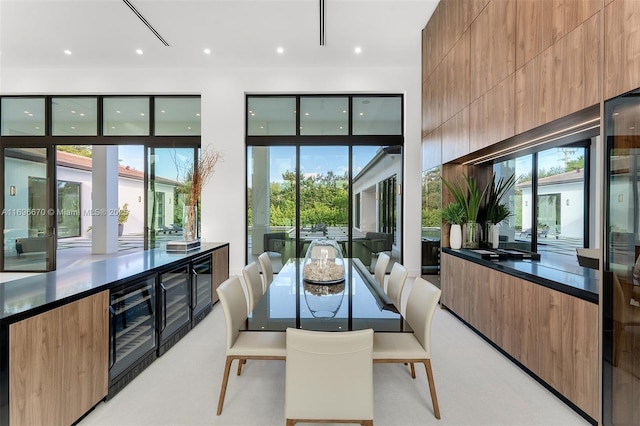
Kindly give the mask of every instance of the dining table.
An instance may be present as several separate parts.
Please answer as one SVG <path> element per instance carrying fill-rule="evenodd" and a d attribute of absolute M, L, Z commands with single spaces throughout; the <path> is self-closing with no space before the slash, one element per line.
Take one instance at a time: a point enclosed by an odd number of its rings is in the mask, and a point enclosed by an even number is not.
<path fill-rule="evenodd" d="M 365 265 L 357 258 L 343 258 L 338 261 L 344 263 L 344 278 L 327 283 L 320 283 L 306 279 L 303 275 L 305 258 L 293 258 L 288 260 L 269 286 L 248 317 L 244 329 L 251 331 L 284 331 L 290 327 L 302 329 L 322 331 L 351 331 L 371 328 L 376 332 L 410 332 L 411 329 Z"/>

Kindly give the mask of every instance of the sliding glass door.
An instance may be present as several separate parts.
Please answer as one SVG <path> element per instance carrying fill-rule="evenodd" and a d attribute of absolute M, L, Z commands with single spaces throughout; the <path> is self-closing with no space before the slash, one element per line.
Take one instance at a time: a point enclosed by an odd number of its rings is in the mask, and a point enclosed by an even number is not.
<path fill-rule="evenodd" d="M 53 147 L 47 148 L 2 148 L 4 172 L 4 192 L 2 217 L 4 233 L 4 240 L 2 260 L 2 271 L 22 271 L 43 272 L 55 269 L 56 231 L 56 213 L 55 162 L 51 160 L 55 156 Z"/>
<path fill-rule="evenodd" d="M 248 146 L 247 151 L 247 259 L 251 261 L 264 252 L 269 252 L 276 272 L 291 257 L 304 257 L 309 246 L 315 239 L 326 238 L 336 241 L 346 257 L 357 257 L 372 270 L 380 252 L 385 252 L 400 262 L 401 224 L 401 150 L 378 146 L 306 146 Z"/>

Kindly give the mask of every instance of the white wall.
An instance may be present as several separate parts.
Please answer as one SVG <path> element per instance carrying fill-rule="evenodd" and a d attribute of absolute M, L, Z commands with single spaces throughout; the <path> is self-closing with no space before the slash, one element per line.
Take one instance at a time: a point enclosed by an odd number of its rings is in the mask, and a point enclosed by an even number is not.
<path fill-rule="evenodd" d="M 202 146 L 210 145 L 224 153 L 224 162 L 219 163 L 211 180 L 203 190 L 202 211 L 202 236 L 204 241 L 230 242 L 230 274 L 239 274 L 245 261 L 246 208 L 245 203 L 245 160 L 244 103 L 246 94 L 281 93 L 403 93 L 405 97 L 405 152 L 404 199 L 406 204 L 403 210 L 404 224 L 404 263 L 413 277 L 420 272 L 421 176 L 421 58 L 420 46 L 416 46 L 414 66 L 407 68 L 281 68 L 191 69 L 2 69 L 2 95 L 27 94 L 200 94 L 202 98 Z"/>

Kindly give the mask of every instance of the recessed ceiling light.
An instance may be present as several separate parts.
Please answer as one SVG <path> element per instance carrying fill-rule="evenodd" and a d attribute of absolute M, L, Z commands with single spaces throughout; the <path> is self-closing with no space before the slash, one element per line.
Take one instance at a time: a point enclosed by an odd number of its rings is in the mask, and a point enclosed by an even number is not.
<path fill-rule="evenodd" d="M 283 54 L 284 52 L 284 48 L 282 47 L 278 47 L 277 49 L 277 53 L 279 54 Z"/>
<path fill-rule="evenodd" d="M 200 117 L 200 113 L 196 113 L 196 116 L 199 117 Z"/>
<path fill-rule="evenodd" d="M 35 126 L 35 129 L 38 130 L 41 128 L 39 126 Z"/>
<path fill-rule="evenodd" d="M 140 114 L 141 116 L 145 116 L 145 113 L 141 112 Z"/>
<path fill-rule="evenodd" d="M 347 111 L 345 110 L 341 111 L 344 113 L 347 113 Z"/>
<path fill-rule="evenodd" d="M 618 116 L 619 114 L 620 113 L 617 112 L 613 113 L 613 116 Z"/>
<path fill-rule="evenodd" d="M 84 113 L 80 113 L 79 115 L 84 117 L 86 115 Z"/>
<path fill-rule="evenodd" d="M 307 112 L 306 111 L 305 116 L 309 116 L 309 112 Z"/>
<path fill-rule="evenodd" d="M 165 111 L 166 110 L 161 110 L 161 114 L 162 112 L 164 115 Z"/>
<path fill-rule="evenodd" d="M 70 126 L 72 127 L 70 128 L 75 130 L 77 128 L 74 126 Z"/>
<path fill-rule="evenodd" d="M 139 55 L 142 55 L 143 54 L 143 50 L 141 49 L 136 49 L 136 53 Z"/>
<path fill-rule="evenodd" d="M 29 112 L 30 111 L 27 110 L 23 111 L 25 114 L 29 114 Z"/>
<path fill-rule="evenodd" d="M 64 52 L 66 55 L 72 55 L 72 53 L 69 49 L 65 49 Z"/>
<path fill-rule="evenodd" d="M 356 46 L 354 50 L 354 51 L 356 54 L 360 54 L 362 52 L 362 48 L 360 46 Z"/>
<path fill-rule="evenodd" d="M 206 48 L 202 51 L 207 55 L 211 54 L 211 50 L 208 48 Z"/>
<path fill-rule="evenodd" d="M 118 114 L 122 112 L 120 110 L 116 110 L 116 114 L 117 112 Z"/>
<path fill-rule="evenodd" d="M 77 112 L 74 110 L 69 111 L 73 114 L 74 114 Z"/>
<path fill-rule="evenodd" d="M 191 130 L 191 126 L 187 126 L 187 129 L 190 130 Z"/>
<path fill-rule="evenodd" d="M 365 114 L 362 112 L 360 112 L 359 115 L 362 116 Z"/>

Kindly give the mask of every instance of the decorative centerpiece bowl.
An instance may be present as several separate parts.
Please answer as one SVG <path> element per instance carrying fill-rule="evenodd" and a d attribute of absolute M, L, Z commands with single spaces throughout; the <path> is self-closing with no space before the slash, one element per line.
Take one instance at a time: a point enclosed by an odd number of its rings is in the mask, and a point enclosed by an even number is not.
<path fill-rule="evenodd" d="M 311 314 L 315 318 L 334 318 L 339 310 L 343 300 L 345 289 L 345 263 L 340 248 L 334 240 L 320 239 L 312 242 L 307 251 L 303 264 L 303 283 L 305 300 Z"/>
<path fill-rule="evenodd" d="M 305 282 L 315 284 L 335 284 L 344 281 L 345 277 L 345 263 L 340 249 L 338 245 L 335 241 L 326 239 L 313 240 L 308 249 L 303 264 L 303 277 Z"/>

